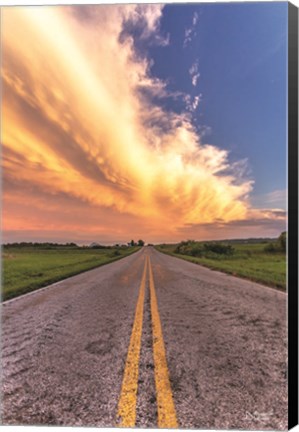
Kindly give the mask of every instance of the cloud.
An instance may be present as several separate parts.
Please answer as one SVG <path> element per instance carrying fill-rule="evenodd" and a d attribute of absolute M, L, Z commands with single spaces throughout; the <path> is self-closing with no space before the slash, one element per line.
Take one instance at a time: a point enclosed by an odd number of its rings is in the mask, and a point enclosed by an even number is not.
<path fill-rule="evenodd" d="M 189 73 L 191 77 L 191 81 L 193 86 L 196 86 L 199 78 L 200 77 L 200 73 L 198 71 L 198 60 L 196 60 L 192 65 L 189 70 Z"/>
<path fill-rule="evenodd" d="M 227 221 L 220 219 L 216 220 L 212 223 L 186 224 L 178 228 L 177 231 L 186 238 L 199 238 L 203 240 L 218 239 L 240 238 L 259 237 L 278 237 L 281 232 L 287 230 L 287 215 L 285 211 L 266 209 L 264 210 L 253 210 L 249 211 L 247 217 L 243 219 Z"/>
<path fill-rule="evenodd" d="M 200 75 L 199 73 L 192 76 L 192 85 L 195 86 L 197 85 L 198 77 L 199 79 Z"/>
<path fill-rule="evenodd" d="M 189 44 L 188 43 L 192 41 L 192 28 L 189 28 L 185 30 L 185 36 L 183 44 L 183 47 L 185 47 Z"/>
<path fill-rule="evenodd" d="M 187 45 L 191 43 L 193 39 L 196 35 L 196 27 L 198 22 L 199 16 L 197 12 L 196 11 L 193 15 L 192 19 L 192 23 L 190 27 L 186 29 L 185 30 L 183 45 L 184 48 L 188 46 Z"/>
<path fill-rule="evenodd" d="M 155 37 L 155 41 L 157 45 L 164 47 L 168 46 L 170 43 L 170 36 L 169 32 L 166 36 L 156 35 Z"/>
<path fill-rule="evenodd" d="M 192 25 L 195 26 L 196 26 L 197 22 L 198 22 L 199 16 L 197 12 L 196 11 L 193 15 L 192 21 Z"/>
<path fill-rule="evenodd" d="M 45 190 L 43 186 L 34 185 L 30 182 L 20 182 L 13 180 L 6 180 L 4 194 L 5 205 L 3 209 L 3 242 L 16 240 L 23 241 L 39 241 L 54 238 L 58 241 L 70 241 L 75 240 L 85 244 L 97 239 L 110 243 L 122 243 L 130 240 L 129 236 L 140 237 L 145 230 L 145 226 L 142 219 L 129 214 L 123 213 L 120 220 L 118 213 L 111 208 L 86 203 L 83 199 L 75 197 L 64 192 Z"/>
<path fill-rule="evenodd" d="M 128 5 L 125 10 L 123 6 L 122 7 L 124 14 L 124 19 L 122 25 L 121 37 L 127 37 L 133 27 L 134 28 L 135 36 L 143 40 L 147 39 L 149 44 L 150 43 L 161 46 L 168 46 L 170 42 L 170 34 L 162 35 L 160 31 L 160 20 L 162 15 L 163 5 L 147 4 L 149 5 L 137 4 L 134 6 Z"/>
<path fill-rule="evenodd" d="M 85 238 L 101 234 L 107 238 L 107 232 L 119 239 L 132 232 L 158 241 L 162 235 L 170 239 L 181 234 L 176 227 L 212 224 L 220 218 L 225 223 L 247 219 L 250 209 L 249 197 L 254 182 L 244 176 L 239 164 L 230 164 L 228 151 L 202 142 L 192 123 L 191 115 L 198 107 L 200 95 L 186 100 L 188 112 L 176 113 L 154 104 L 153 97 L 177 97 L 167 91 L 167 84 L 151 75 L 151 60 L 140 57 L 135 48 L 132 29 L 139 29 L 144 40 L 159 38 L 159 28 L 163 5 L 102 5 L 98 6 L 21 7 L 3 8 L 3 54 L 2 71 L 3 93 L 3 126 L 2 131 L 3 151 L 4 227 L 7 232 L 58 231 L 83 232 Z M 194 14 L 192 26 L 196 26 L 198 18 Z"/>
<path fill-rule="evenodd" d="M 200 94 L 193 97 L 191 95 L 187 94 L 185 95 L 184 96 L 184 101 L 186 105 L 186 109 L 191 112 L 195 112 L 199 104 L 202 95 Z"/>
<path fill-rule="evenodd" d="M 282 209 L 286 209 L 287 203 L 287 190 L 283 189 L 283 190 L 279 189 L 281 190 L 275 190 L 265 194 L 257 195 L 253 196 L 251 202 L 252 200 L 253 205 L 260 208 L 269 207 L 279 208 Z"/>

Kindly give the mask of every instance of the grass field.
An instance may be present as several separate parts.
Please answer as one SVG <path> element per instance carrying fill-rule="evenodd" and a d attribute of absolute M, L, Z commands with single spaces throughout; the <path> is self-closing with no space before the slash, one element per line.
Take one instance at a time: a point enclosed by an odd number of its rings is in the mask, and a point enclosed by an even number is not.
<path fill-rule="evenodd" d="M 265 243 L 245 243 L 230 243 L 235 251 L 230 255 L 225 255 L 209 253 L 198 256 L 189 255 L 190 251 L 177 253 L 175 251 L 178 245 L 174 245 L 166 244 L 155 247 L 162 252 L 199 264 L 203 265 L 212 269 L 222 271 L 226 273 L 241 277 L 283 290 L 286 290 L 286 254 L 281 252 L 270 253 L 264 251 Z M 192 247 L 202 248 L 203 243 L 195 242 Z"/>
<path fill-rule="evenodd" d="M 4 247 L 2 249 L 2 300 L 6 300 L 74 275 L 93 268 L 112 262 L 137 251 L 140 247 L 96 249 L 59 247 L 52 249 L 29 247 Z"/>

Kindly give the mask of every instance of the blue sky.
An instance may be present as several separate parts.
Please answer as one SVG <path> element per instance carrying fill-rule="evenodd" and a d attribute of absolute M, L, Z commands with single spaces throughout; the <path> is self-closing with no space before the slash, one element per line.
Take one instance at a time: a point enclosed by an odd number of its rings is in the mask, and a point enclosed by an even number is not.
<path fill-rule="evenodd" d="M 193 115 L 193 123 L 200 129 L 206 127 L 203 142 L 212 144 L 229 151 L 231 161 L 248 158 L 248 174 L 255 182 L 251 198 L 256 207 L 264 205 L 259 197 L 274 191 L 286 190 L 286 136 L 287 42 L 287 3 L 281 2 L 251 3 L 226 3 L 168 5 L 164 8 L 160 29 L 161 34 L 169 36 L 169 46 L 147 46 L 148 54 L 154 61 L 152 69 L 153 75 L 169 81 L 169 88 L 174 91 L 182 91 L 194 96 L 201 95 L 199 104 Z M 199 75 L 196 86 L 192 85 L 189 69 L 196 63 Z M 183 104 L 173 103 L 172 109 L 184 109 Z M 284 205 L 285 199 L 279 199 L 280 206 Z M 191 37 L 185 39 L 189 29 Z"/>

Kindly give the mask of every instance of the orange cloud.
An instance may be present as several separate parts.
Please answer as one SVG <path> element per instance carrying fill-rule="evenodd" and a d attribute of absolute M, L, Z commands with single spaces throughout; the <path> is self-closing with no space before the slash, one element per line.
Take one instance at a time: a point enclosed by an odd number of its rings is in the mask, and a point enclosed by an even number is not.
<path fill-rule="evenodd" d="M 188 115 L 167 112 L 152 103 L 141 90 L 146 90 L 149 94 L 166 96 L 166 84 L 150 75 L 150 60 L 139 58 L 134 50 L 133 40 L 123 32 L 127 21 L 143 25 L 142 38 L 155 37 L 162 40 L 157 33 L 163 7 L 156 5 L 105 6 L 23 7 L 3 8 L 2 46 L 3 50 L 2 76 L 3 90 L 3 127 L 2 131 L 4 188 L 4 226 L 6 230 L 36 230 L 61 228 L 97 232 L 113 231 L 113 226 L 123 226 L 119 232 L 124 236 L 137 225 L 140 233 L 171 238 L 178 235 L 177 228 L 189 224 L 209 224 L 219 219 L 226 222 L 247 219 L 250 209 L 248 198 L 252 188 L 252 181 L 241 179 L 238 164 L 230 165 L 226 151 L 211 145 L 203 145 L 195 131 Z M 75 224 L 64 206 L 73 206 L 78 210 Z M 50 205 L 54 206 L 57 216 L 50 227 L 49 220 Z M 43 200 L 43 196 L 65 197 L 64 201 Z M 109 216 L 109 220 L 103 219 L 102 214 Z M 16 196 L 20 196 L 20 203 L 16 203 Z M 17 206 L 19 210 L 18 215 L 13 211 Z"/>

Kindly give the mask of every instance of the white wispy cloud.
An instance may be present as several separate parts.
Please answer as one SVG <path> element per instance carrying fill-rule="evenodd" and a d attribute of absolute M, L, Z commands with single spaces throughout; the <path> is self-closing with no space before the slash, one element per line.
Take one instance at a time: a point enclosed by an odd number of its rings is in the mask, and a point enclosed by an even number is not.
<path fill-rule="evenodd" d="M 196 26 L 197 22 L 198 22 L 199 16 L 197 12 L 195 12 L 193 16 L 192 23 L 193 26 Z"/>
<path fill-rule="evenodd" d="M 186 110 L 193 113 L 194 112 L 195 112 L 198 106 L 202 96 L 201 94 L 197 95 L 192 97 L 191 95 L 187 94 L 185 94 L 183 99 L 184 99 Z"/>
<path fill-rule="evenodd" d="M 192 85 L 195 86 L 197 85 L 198 78 L 200 77 L 200 74 L 194 74 L 196 75 L 192 76 Z"/>
<path fill-rule="evenodd" d="M 198 70 L 199 65 L 198 64 L 198 60 L 196 60 L 192 65 L 189 70 L 189 73 L 191 77 L 191 81 L 193 86 L 196 86 L 199 78 L 200 76 L 200 74 Z"/>
<path fill-rule="evenodd" d="M 269 207 L 279 209 L 286 209 L 287 203 L 287 190 L 285 189 L 279 189 L 267 193 L 265 194 L 256 195 L 252 197 L 252 204 L 260 208 L 264 208 Z"/>
<path fill-rule="evenodd" d="M 165 36 L 163 36 L 159 34 L 155 35 L 155 41 L 157 45 L 164 47 L 168 46 L 170 43 L 170 35 L 169 33 Z"/>
<path fill-rule="evenodd" d="M 183 45 L 184 49 L 189 43 L 191 43 L 193 39 L 196 35 L 196 27 L 198 22 L 199 16 L 197 12 L 196 12 L 193 14 L 191 26 L 186 29 L 185 30 Z"/>

